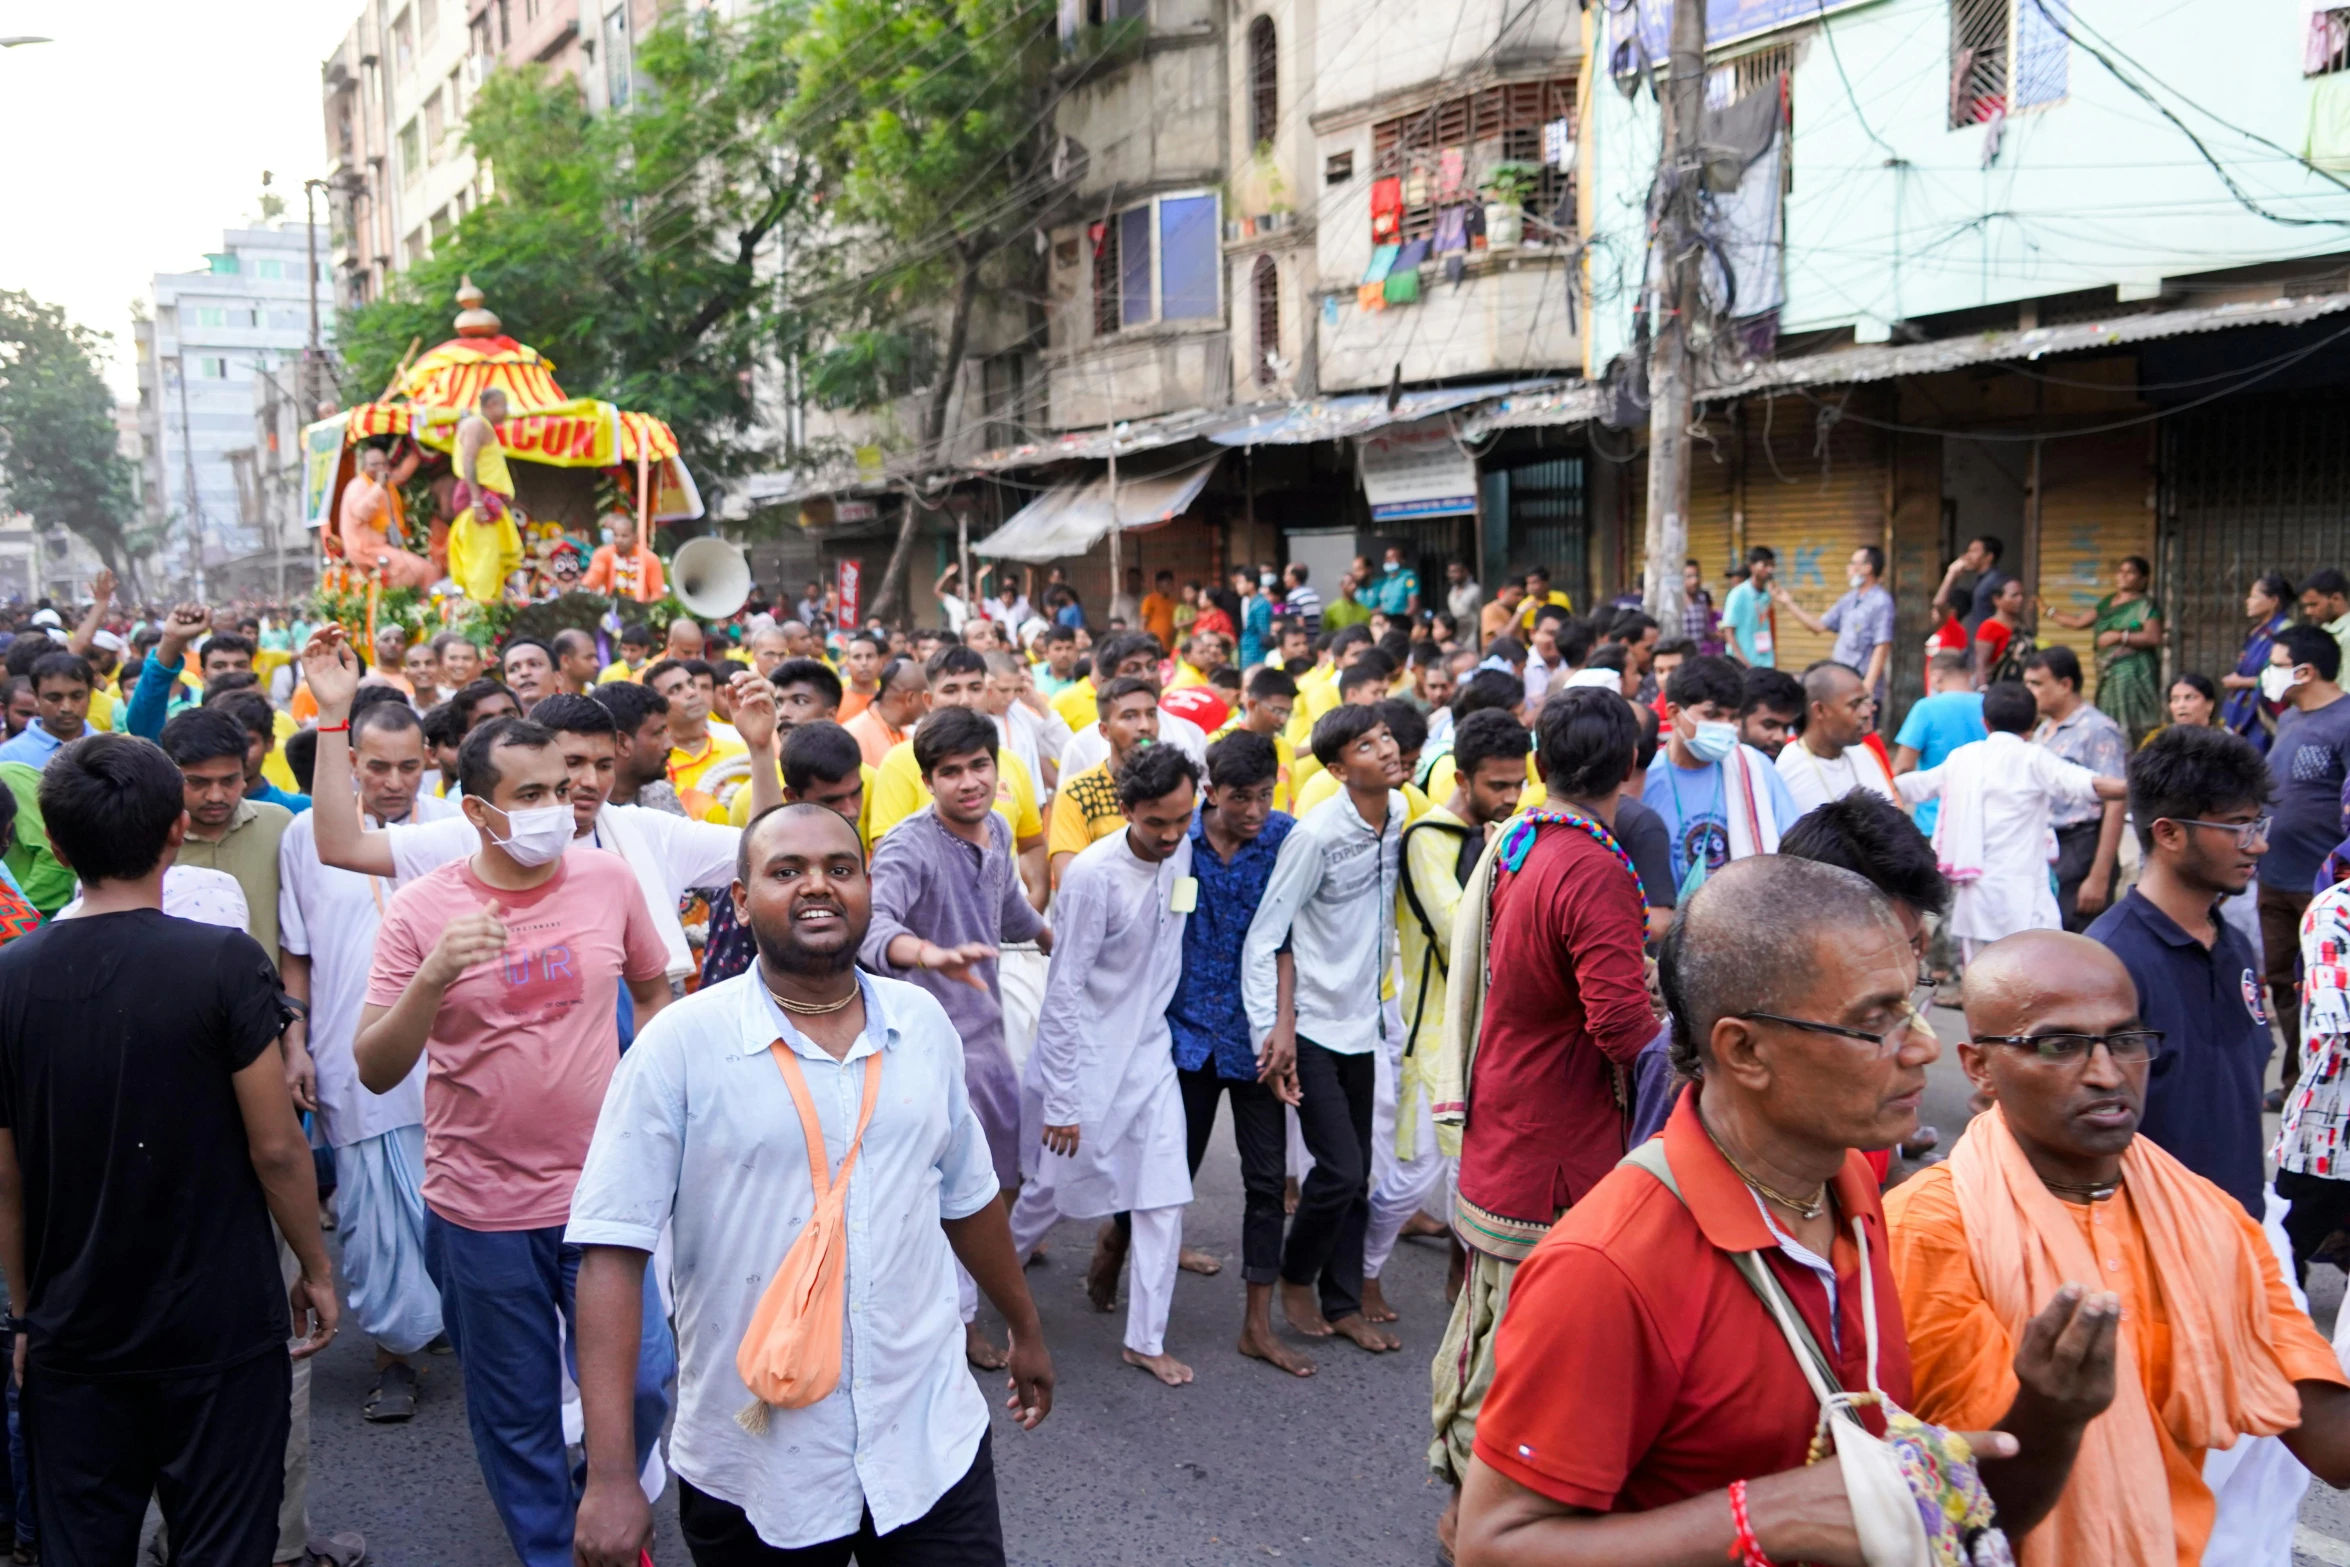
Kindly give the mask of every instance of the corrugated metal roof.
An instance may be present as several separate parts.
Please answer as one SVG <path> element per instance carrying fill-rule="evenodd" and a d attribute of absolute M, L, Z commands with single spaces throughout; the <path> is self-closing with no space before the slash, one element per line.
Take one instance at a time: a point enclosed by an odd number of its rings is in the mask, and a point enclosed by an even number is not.
<path fill-rule="evenodd" d="M 1736 380 L 1701 385 L 1700 401 L 1723 401 L 1774 388 L 1868 383 L 1992 363 L 2116 347 L 2170 337 L 2249 327 L 2298 325 L 2350 310 L 2350 291 L 2194 308 L 2152 311 L 2025 330 L 1994 331 L 1925 343 L 1859 346 L 1783 360 L 1750 362 Z M 1556 391 L 1508 400 L 1465 421 L 1463 433 L 1470 438 L 1502 428 L 1578 423 L 1597 415 L 1603 398 L 1597 386 L 1576 383 Z"/>

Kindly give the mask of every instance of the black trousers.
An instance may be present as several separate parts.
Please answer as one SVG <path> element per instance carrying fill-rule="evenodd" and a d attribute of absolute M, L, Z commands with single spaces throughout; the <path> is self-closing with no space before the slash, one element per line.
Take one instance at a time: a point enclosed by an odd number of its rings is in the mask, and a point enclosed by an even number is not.
<path fill-rule="evenodd" d="M 135 1557 L 150 1494 L 159 1501 L 176 1562 L 191 1567 L 269 1567 L 275 1550 L 290 1422 L 291 1360 L 280 1348 L 225 1371 L 191 1377 L 90 1380 L 51 1373 L 33 1358 L 22 1390 L 21 1415 L 28 1450 L 39 1453 L 33 1481 L 42 1557 L 54 1567 L 130 1567 Z"/>
<path fill-rule="evenodd" d="M 2084 931 L 2096 916 L 2081 916 L 2076 908 L 2079 888 L 2094 866 L 2102 821 L 2094 820 L 2054 829 L 2058 852 L 2055 868 L 2059 909 L 2064 929 L 2077 933 Z"/>
<path fill-rule="evenodd" d="M 1195 1180 L 1212 1134 L 1218 1098 L 1229 1091 L 1233 1108 L 1234 1132 L 1244 1183 L 1243 1276 L 1246 1283 L 1271 1285 L 1278 1276 L 1285 1219 L 1286 1123 L 1283 1105 L 1270 1088 L 1254 1079 L 1238 1081 L 1219 1077 L 1212 1063 L 1198 1070 L 1176 1069 L 1186 1117 L 1188 1167 Z M 1114 1217 L 1122 1237 L 1130 1235 L 1130 1215 L 1122 1212 Z"/>
<path fill-rule="evenodd" d="M 1303 1097 L 1299 1110 L 1303 1138 L 1316 1163 L 1301 1186 L 1300 1201 L 1289 1232 L 1279 1277 L 1292 1285 L 1318 1284 L 1322 1314 L 1331 1321 L 1360 1312 L 1365 1233 L 1368 1221 L 1375 1064 L 1373 1055 L 1336 1053 L 1301 1037 L 1297 1042 L 1297 1072 Z"/>
<path fill-rule="evenodd" d="M 2306 1285 L 2309 1266 L 2317 1250 L 2335 1230 L 2350 1229 L 2350 1180 L 2319 1177 L 2280 1168 L 2273 1180 L 2275 1191 L 2291 1205 L 2282 1225 L 2291 1244 L 2298 1277 Z"/>
<path fill-rule="evenodd" d="M 920 1518 L 886 1534 L 875 1534 L 869 1509 L 857 1534 L 804 1547 L 786 1549 L 768 1545 L 758 1535 L 741 1507 L 703 1492 L 680 1478 L 680 1527 L 696 1567 L 845 1567 L 853 1560 L 861 1567 L 1004 1567 L 1005 1559 L 990 1436 L 984 1433 L 970 1469 Z"/>

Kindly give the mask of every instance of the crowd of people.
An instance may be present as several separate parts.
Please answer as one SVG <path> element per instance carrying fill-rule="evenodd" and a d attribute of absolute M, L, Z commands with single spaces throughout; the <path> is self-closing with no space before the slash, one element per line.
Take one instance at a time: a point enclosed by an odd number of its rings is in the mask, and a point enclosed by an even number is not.
<path fill-rule="evenodd" d="M 668 1479 L 698 1563 L 1001 1562 L 990 1410 L 971 1369 L 1001 1377 L 1011 1428 L 1048 1418 L 1057 1375 L 1025 1277 L 1060 1222 L 1087 1223 L 1086 1296 L 1124 1318 L 1123 1363 L 1180 1388 L 1211 1347 L 1169 1341 L 1175 1291 L 1226 1261 L 1184 1241 L 1195 1182 L 1226 1101 L 1242 1180 L 1240 1357 L 1301 1378 L 1328 1352 L 1401 1350 L 1381 1276 L 1406 1235 L 1449 1246 L 1451 1314 L 1430 1361 L 1429 1470 L 1450 1489 L 1436 1548 L 1457 1562 L 2188 1563 L 2280 1560 L 2308 1475 L 2350 1484 L 2350 1382 L 2300 1292 L 2313 1263 L 2350 1258 L 2350 823 L 2349 579 L 2258 580 L 2238 670 L 2162 683 L 2164 620 L 2140 559 L 2086 618 L 2030 604 L 1987 537 L 1950 563 L 1914 700 L 1881 551 L 1853 551 L 1845 594 L 1814 616 L 1756 547 L 1718 609 L 1692 561 L 1676 639 L 1631 600 L 1580 611 L 1539 566 L 1488 593 L 1459 562 L 1430 590 L 1402 549 L 1355 561 L 1324 600 L 1305 564 L 1235 568 L 1213 588 L 1133 571 L 1097 615 L 1060 573 L 942 573 L 936 627 L 842 626 L 821 583 L 715 626 L 683 617 L 497 644 L 206 608 L 42 607 L 9 626 L 0 808 L 0 1245 L 15 1353 L 4 1512 L 21 1562 L 130 1563 L 158 1511 L 173 1560 L 354 1564 L 367 1544 L 308 1517 L 309 1359 L 349 1326 L 372 1346 L 367 1421 L 410 1420 L 452 1354 L 480 1473 L 514 1554 L 531 1567 L 637 1567 Z M 1919 1117 L 1940 1006 L 1958 1012 L 1976 1115 L 1947 1151 Z M 1835 644 L 1800 673 L 1777 667 L 1781 612 Z"/>

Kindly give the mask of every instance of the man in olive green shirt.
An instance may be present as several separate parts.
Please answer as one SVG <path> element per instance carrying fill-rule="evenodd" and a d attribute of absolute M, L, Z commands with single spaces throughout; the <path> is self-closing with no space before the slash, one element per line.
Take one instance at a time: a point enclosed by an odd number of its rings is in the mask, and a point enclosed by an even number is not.
<path fill-rule="evenodd" d="M 279 843 L 293 816 L 284 806 L 244 798 L 247 735 L 242 724 L 220 708 L 199 707 L 174 716 L 162 729 L 161 746 L 182 772 L 190 824 L 175 864 L 226 871 L 239 883 L 248 905 L 248 932 L 275 961 L 278 951 Z"/>

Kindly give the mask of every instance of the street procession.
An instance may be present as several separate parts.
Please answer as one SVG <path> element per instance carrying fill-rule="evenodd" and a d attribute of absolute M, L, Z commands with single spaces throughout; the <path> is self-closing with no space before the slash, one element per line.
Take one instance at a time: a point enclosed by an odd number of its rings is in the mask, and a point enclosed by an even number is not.
<path fill-rule="evenodd" d="M 24 1567 L 1189 1567 L 2341 1567 L 2350 1543 L 2350 10 L 2278 0 L 1536 0 L 1478 7 L 1272 0 L 343 0 L 0 0 L 0 586 L 0 1556 Z"/>

